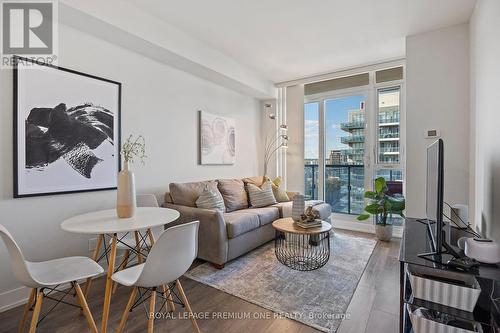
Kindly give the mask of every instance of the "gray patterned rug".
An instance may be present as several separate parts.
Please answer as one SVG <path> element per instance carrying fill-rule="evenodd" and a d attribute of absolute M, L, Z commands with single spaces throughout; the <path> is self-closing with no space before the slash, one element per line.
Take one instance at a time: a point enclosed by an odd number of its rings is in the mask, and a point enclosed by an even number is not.
<path fill-rule="evenodd" d="M 274 253 L 274 243 L 270 242 L 245 255 L 226 264 L 225 269 L 217 270 L 207 263 L 198 266 L 186 273 L 187 277 L 218 289 L 270 310 L 276 313 L 298 321 L 325 332 L 336 332 L 344 316 L 350 315 L 345 313 L 359 281 L 376 244 L 376 240 L 357 237 L 337 233 L 331 237 L 331 255 L 328 263 L 318 270 L 307 272 L 293 270 L 278 262 Z"/>

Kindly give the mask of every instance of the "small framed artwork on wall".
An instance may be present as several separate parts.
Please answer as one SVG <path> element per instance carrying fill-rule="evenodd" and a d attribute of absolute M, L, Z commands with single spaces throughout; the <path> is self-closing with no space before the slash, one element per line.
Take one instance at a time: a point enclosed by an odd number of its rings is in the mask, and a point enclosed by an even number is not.
<path fill-rule="evenodd" d="M 64 68 L 38 63 L 25 58 L 15 57 L 14 78 L 14 197 L 22 197 L 102 190 L 117 189 L 117 174 L 120 168 L 120 130 L 121 84 L 114 81 Z"/>
<path fill-rule="evenodd" d="M 200 150 L 199 154 L 200 158 L 200 164 L 207 165 L 217 165 L 234 164 L 235 160 L 235 120 L 232 118 L 220 116 L 203 111 L 199 111 L 199 117 L 200 131 L 199 135 L 200 139 Z"/>

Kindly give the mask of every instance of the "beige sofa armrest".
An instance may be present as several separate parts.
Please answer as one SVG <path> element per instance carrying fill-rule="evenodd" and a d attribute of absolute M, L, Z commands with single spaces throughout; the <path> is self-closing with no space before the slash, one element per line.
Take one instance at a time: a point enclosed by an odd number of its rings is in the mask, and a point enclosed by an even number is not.
<path fill-rule="evenodd" d="M 224 264 L 227 260 L 227 256 L 228 242 L 226 225 L 223 214 L 221 211 L 178 205 L 166 202 L 162 206 L 179 211 L 180 215 L 179 222 L 184 223 L 190 222 L 196 220 L 200 221 L 198 237 L 198 257 L 216 264 Z"/>

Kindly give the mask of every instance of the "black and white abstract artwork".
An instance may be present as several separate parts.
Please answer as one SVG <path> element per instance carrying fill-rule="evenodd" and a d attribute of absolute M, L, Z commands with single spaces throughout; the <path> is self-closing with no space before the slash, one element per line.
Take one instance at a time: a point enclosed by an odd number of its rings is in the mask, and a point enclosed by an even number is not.
<path fill-rule="evenodd" d="M 116 188 L 120 161 L 119 149 L 120 145 L 120 103 L 121 87 L 120 83 L 67 69 L 37 64 L 20 58 L 14 72 L 14 197 L 17 197 L 110 189 Z"/>

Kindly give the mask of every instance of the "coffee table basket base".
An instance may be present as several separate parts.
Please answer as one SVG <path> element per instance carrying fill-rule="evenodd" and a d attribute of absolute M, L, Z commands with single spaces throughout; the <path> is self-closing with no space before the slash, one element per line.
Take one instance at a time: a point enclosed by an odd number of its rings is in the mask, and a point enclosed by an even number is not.
<path fill-rule="evenodd" d="M 289 233 L 278 230 L 276 230 L 275 245 L 275 254 L 277 259 L 283 264 L 293 269 L 301 271 L 311 271 L 322 267 L 328 262 L 330 255 L 330 242 L 329 231 L 317 234 L 317 235 Z"/>

